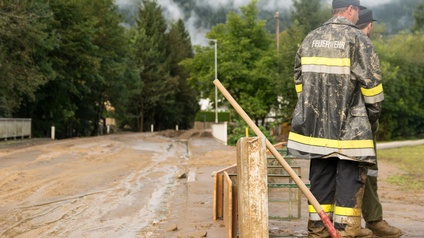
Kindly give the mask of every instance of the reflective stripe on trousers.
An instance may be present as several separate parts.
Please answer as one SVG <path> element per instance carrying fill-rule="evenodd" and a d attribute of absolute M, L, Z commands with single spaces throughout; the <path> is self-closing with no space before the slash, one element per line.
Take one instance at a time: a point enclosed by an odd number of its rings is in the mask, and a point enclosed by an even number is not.
<path fill-rule="evenodd" d="M 361 209 L 345 207 L 341 207 L 335 206 L 334 216 L 333 217 L 333 221 L 336 223 L 347 224 L 348 222 L 347 220 L 351 217 L 361 217 L 362 212 Z"/>
<path fill-rule="evenodd" d="M 309 220 L 318 221 L 322 220 L 316 211 L 316 210 L 312 205 L 308 205 L 309 216 Z M 332 204 L 321 204 L 321 206 L 323 210 L 327 215 L 330 219 L 332 219 L 334 210 L 334 205 Z"/>

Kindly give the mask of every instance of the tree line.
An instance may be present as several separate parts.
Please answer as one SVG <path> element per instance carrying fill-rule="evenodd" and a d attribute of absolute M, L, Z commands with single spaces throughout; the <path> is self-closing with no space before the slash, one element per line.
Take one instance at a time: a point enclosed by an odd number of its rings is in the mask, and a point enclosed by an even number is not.
<path fill-rule="evenodd" d="M 158 130 L 172 128 L 178 124 L 181 129 L 186 129 L 191 127 L 199 107 L 196 101 L 196 91 L 187 85 L 187 71 L 177 64 L 183 59 L 193 56 L 191 41 L 182 21 L 167 23 L 162 15 L 161 8 L 156 1 L 144 0 L 138 9 L 134 25 L 130 26 L 123 24 L 124 16 L 119 14 L 113 0 L 49 0 L 3 0 L 0 5 L 0 117 L 19 117 L 32 118 L 34 136 L 47 136 L 51 126 L 55 126 L 57 138 L 97 135 L 104 130 L 106 117 L 112 117 L 117 119 L 119 127 L 125 127 L 137 131 L 145 131 L 153 122 Z"/>

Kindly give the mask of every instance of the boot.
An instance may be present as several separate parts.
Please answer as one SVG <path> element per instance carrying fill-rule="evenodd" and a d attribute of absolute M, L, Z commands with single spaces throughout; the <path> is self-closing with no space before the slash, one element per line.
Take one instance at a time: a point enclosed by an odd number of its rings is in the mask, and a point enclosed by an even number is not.
<path fill-rule="evenodd" d="M 367 228 L 373 231 L 374 234 L 382 237 L 389 238 L 397 238 L 401 236 L 403 234 L 401 230 L 395 227 L 389 225 L 385 220 L 380 220 L 382 221 L 366 222 L 366 228 Z"/>
<path fill-rule="evenodd" d="M 329 232 L 322 221 L 318 221 L 308 220 L 308 238 L 327 238 L 331 237 L 330 233 Z"/>
<path fill-rule="evenodd" d="M 373 238 L 374 236 L 373 232 L 369 229 L 360 227 L 362 228 L 361 229 L 359 233 L 356 237 L 359 238 Z"/>
<path fill-rule="evenodd" d="M 353 238 L 358 237 L 358 236 L 361 232 L 361 217 L 351 216 L 353 217 L 345 217 L 335 222 L 335 227 L 337 230 L 339 234 L 340 238 Z"/>

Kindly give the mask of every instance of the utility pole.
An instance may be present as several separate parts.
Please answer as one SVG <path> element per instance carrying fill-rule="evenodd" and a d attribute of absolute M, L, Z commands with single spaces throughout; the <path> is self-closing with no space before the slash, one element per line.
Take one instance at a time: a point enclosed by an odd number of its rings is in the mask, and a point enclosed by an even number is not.
<path fill-rule="evenodd" d="M 215 54 L 214 60 L 215 64 L 214 62 L 215 68 L 215 79 L 217 79 L 217 40 L 215 39 L 209 39 L 215 43 L 214 46 L 215 52 L 214 50 Z M 215 85 L 215 123 L 218 123 L 218 116 L 217 103 L 218 105 L 217 98 L 217 88 Z"/>
<path fill-rule="evenodd" d="M 275 30 L 276 38 L 276 48 L 278 53 L 279 49 L 279 12 L 276 12 L 275 16 L 276 22 L 276 32 Z"/>

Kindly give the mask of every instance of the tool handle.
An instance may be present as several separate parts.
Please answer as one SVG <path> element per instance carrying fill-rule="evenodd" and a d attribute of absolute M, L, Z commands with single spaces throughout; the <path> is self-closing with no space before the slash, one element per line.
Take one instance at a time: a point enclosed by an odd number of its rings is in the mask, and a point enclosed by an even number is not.
<path fill-rule="evenodd" d="M 339 237 L 333 225 L 327 215 L 323 210 L 321 206 L 313 195 L 300 178 L 285 160 L 282 156 L 271 143 L 270 141 L 266 139 L 266 145 L 268 149 L 281 164 L 295 182 L 302 192 L 306 197 L 319 215 L 330 233 L 332 238 L 339 238 Z M 225 88 L 218 79 L 216 79 L 213 81 L 215 85 L 243 119 L 255 133 L 257 136 L 266 138 L 262 132 L 245 112 L 238 104 L 228 91 Z"/>

